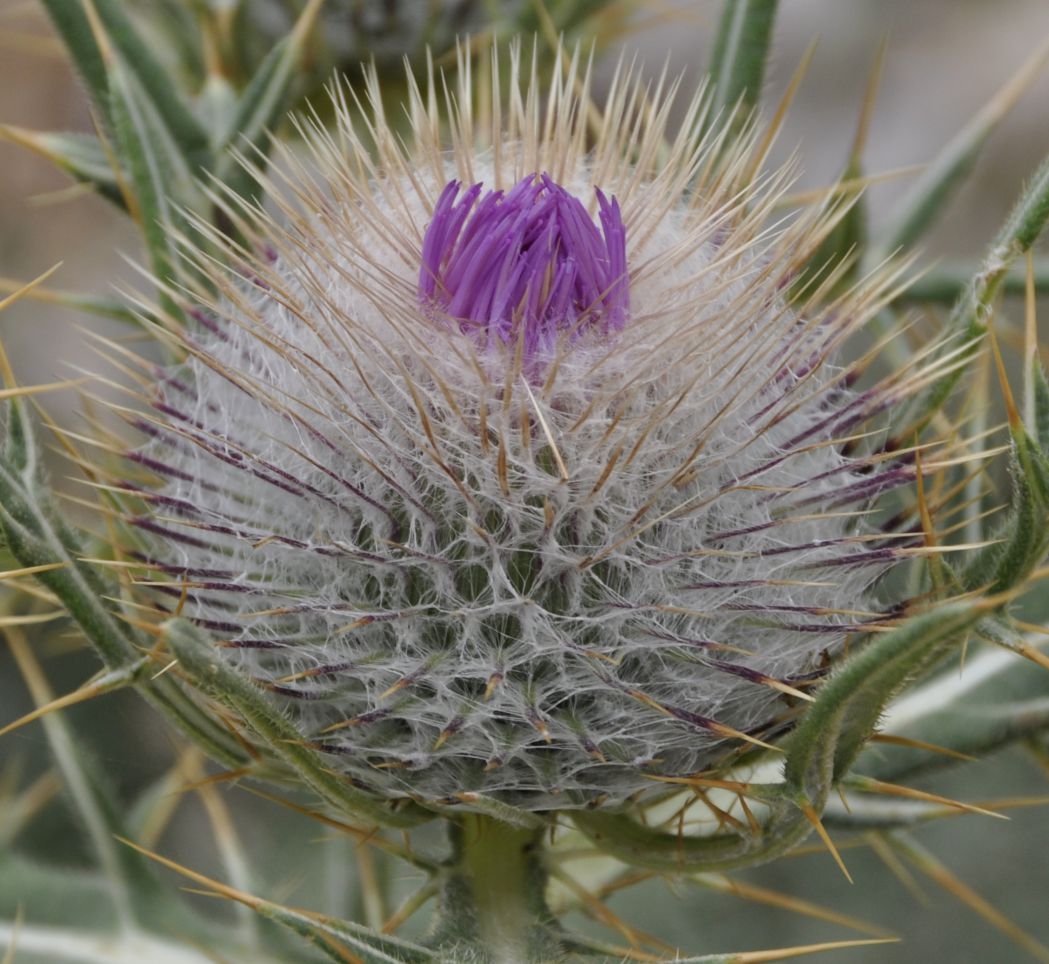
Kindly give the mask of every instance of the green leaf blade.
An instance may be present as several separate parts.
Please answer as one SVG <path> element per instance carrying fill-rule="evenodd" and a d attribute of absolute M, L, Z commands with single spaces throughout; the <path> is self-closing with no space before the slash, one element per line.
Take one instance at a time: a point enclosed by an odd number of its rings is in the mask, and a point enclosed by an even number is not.
<path fill-rule="evenodd" d="M 742 123 L 759 103 L 778 4 L 777 0 L 726 0 L 723 7 L 710 70 L 714 110 L 725 117 L 738 106 L 735 123 Z"/>
<path fill-rule="evenodd" d="M 310 0 L 290 33 L 274 47 L 256 70 L 230 118 L 229 127 L 216 143 L 216 177 L 238 196 L 245 198 L 252 196 L 255 178 L 229 151 L 234 146 L 254 162 L 256 157 L 265 157 L 268 152 L 267 133 L 276 126 L 291 106 L 296 66 L 299 62 L 310 32 L 324 0 Z"/>

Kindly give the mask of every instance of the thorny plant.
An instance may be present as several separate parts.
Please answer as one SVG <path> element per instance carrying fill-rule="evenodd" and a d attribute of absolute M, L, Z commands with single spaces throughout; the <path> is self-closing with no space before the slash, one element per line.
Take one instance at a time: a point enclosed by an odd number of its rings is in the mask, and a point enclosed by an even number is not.
<path fill-rule="evenodd" d="M 1039 960 L 1049 952 L 958 881 L 910 836 L 913 826 L 956 813 L 995 815 L 1014 801 L 966 804 L 898 781 L 1023 740 L 1045 760 L 1046 631 L 1014 616 L 1038 585 L 1049 538 L 1049 392 L 1035 340 L 1033 248 L 1049 214 L 1049 164 L 1037 170 L 972 278 L 914 277 L 909 254 L 991 129 L 1045 58 L 1041 51 L 926 171 L 885 236 L 864 235 L 861 156 L 874 84 L 842 179 L 817 197 L 791 197 L 789 171 L 766 171 L 767 154 L 802 68 L 768 127 L 755 114 L 777 5 L 769 0 L 726 3 L 708 79 L 691 98 L 665 77 L 652 87 L 623 63 L 602 106 L 592 102 L 588 60 L 556 37 L 606 4 L 529 6 L 550 45 L 464 44 L 446 74 L 428 60 L 394 80 L 372 67 L 361 82 L 340 80 L 282 136 L 267 135 L 316 74 L 307 64 L 324 4 L 312 1 L 253 73 L 247 66 L 282 4 L 198 4 L 192 23 L 175 4 L 143 5 L 135 22 L 115 0 L 44 1 L 93 99 L 97 137 L 6 130 L 124 208 L 141 229 L 157 294 L 110 304 L 52 292 L 45 275 L 8 297 L 62 300 L 136 324 L 150 346 L 102 339 L 122 428 L 94 418 L 88 432 L 47 424 L 96 497 L 74 524 L 47 486 L 32 405 L 50 385 L 21 387 L 2 354 L 6 433 L 0 470 L 5 557 L 2 631 L 38 708 L 2 731 L 42 721 L 59 776 L 9 790 L 0 828 L 9 841 L 62 784 L 88 835 L 98 866 L 73 886 L 74 899 L 100 908 L 80 930 L 13 917 L 4 929 L 11 951 L 48 960 L 679 961 L 681 952 L 617 919 L 602 899 L 654 875 L 686 879 L 862 928 L 867 926 L 723 875 L 795 852 L 812 833 L 848 874 L 839 850 L 856 838 L 942 882 Z M 220 783 L 252 787 L 357 843 L 366 925 L 253 895 Z M 129 815 L 79 747 L 62 709 L 133 687 L 190 741 L 177 766 Z M 178 786 L 200 794 L 228 862 L 230 883 L 213 880 L 152 851 Z M 78 690 L 54 699 L 30 641 L 39 622 L 70 620 L 105 668 Z M 185 903 L 155 875 L 159 863 L 262 917 L 223 927 Z M 1001 428 L 975 421 L 958 388 L 994 369 L 1008 418 Z M 32 915 L 38 896 L 71 892 L 60 871 L 5 857 Z M 953 299 L 945 330 L 924 344 L 914 342 L 913 307 Z M 396 912 L 384 910 L 390 862 L 405 861 L 423 881 Z M 996 309 L 1020 269 L 1027 324 L 1015 332 Z M 689 958 L 695 961 L 761 961 L 866 942 Z M 619 933 L 610 943 L 573 931 L 561 919 L 579 910 Z M 1014 399 L 998 342 L 1022 346 L 1022 392 Z M 996 462 L 1008 460 L 1013 490 L 995 506 L 985 492 Z M 147 38 L 176 29 L 178 65 L 157 57 Z M 440 44 L 454 4 L 434 4 L 428 39 Z M 432 921 L 411 941 L 395 932 L 433 903 Z M 372 5 L 330 3 L 325 14 L 365 18 Z"/>

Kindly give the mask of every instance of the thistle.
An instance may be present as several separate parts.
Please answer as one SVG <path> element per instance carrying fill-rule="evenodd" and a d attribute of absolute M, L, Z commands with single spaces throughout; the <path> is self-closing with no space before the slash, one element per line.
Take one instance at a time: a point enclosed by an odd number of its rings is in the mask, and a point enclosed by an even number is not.
<path fill-rule="evenodd" d="M 164 188 L 142 156 L 154 143 L 132 124 L 151 84 L 133 78 L 134 36 L 118 30 L 112 119 L 133 184 L 162 216 L 145 227 L 158 296 L 139 299 L 137 320 L 168 360 L 113 340 L 105 349 L 131 399 L 111 406 L 134 432 L 57 433 L 106 505 L 107 534 L 86 548 L 48 501 L 31 421 L 5 358 L 7 437 L 0 465 L 1 522 L 10 554 L 81 627 L 107 671 L 51 708 L 133 685 L 234 778 L 283 786 L 291 806 L 414 866 L 426 879 L 396 913 L 365 906 L 370 927 L 262 900 L 113 839 L 135 837 L 97 782 L 79 777 L 58 717 L 48 731 L 107 873 L 126 953 L 184 959 L 160 934 L 177 933 L 233 959 L 311 959 L 309 950 L 224 934 L 168 903 L 143 856 L 158 859 L 286 927 L 335 960 L 465 963 L 651 959 L 632 930 L 602 911 L 632 946 L 623 949 L 570 931 L 558 917 L 647 872 L 707 880 L 784 855 L 815 830 L 848 876 L 828 829 L 902 828 L 967 805 L 891 782 L 938 759 L 1041 733 L 1047 717 L 1015 694 L 1040 691 L 1020 661 L 982 655 L 964 686 L 936 668 L 973 639 L 1049 664 L 1007 607 L 1038 572 L 1049 541 L 1049 393 L 1028 324 L 1024 415 L 1015 404 L 996 347 L 1015 486 L 1006 523 L 987 531 L 973 493 L 985 440 L 943 417 L 950 394 L 988 332 L 992 302 L 1013 258 L 1031 247 L 1049 212 L 1049 166 L 1040 169 L 936 343 L 883 364 L 900 343 L 896 328 L 860 351 L 855 337 L 881 327 L 905 298 L 908 258 L 842 257 L 841 239 L 857 229 L 856 171 L 815 200 L 790 197 L 792 170 L 764 171 L 771 136 L 745 109 L 761 79 L 732 38 L 767 44 L 772 4 L 727 8 L 712 88 L 700 88 L 671 127 L 680 86 L 621 65 L 601 110 L 590 101 L 591 65 L 559 48 L 550 80 L 516 42 L 481 59 L 461 50 L 454 79 L 409 68 L 396 123 L 378 70 L 332 88 L 332 108 L 299 121 L 294 143 L 274 143 L 274 173 L 262 169 L 270 149 L 249 138 L 236 175 L 209 156 L 210 182 Z M 389 933 L 433 898 L 436 913 L 417 944 Z M 1 622 L 38 702 L 47 703 L 24 642 Z M 992 706 L 1007 724 L 955 723 L 960 705 Z M 79 8 L 104 34 L 123 14 L 107 3 Z M 929 859 L 897 833 L 893 849 L 926 871 Z M 196 757 L 178 779 L 211 788 Z M 294 31 L 298 50 L 320 5 L 311 3 Z M 932 675 L 921 691 L 891 706 L 907 682 Z M 876 752 L 880 724 L 903 729 Z M 423 827 L 437 821 L 449 829 L 443 844 Z"/>
<path fill-rule="evenodd" d="M 695 97 L 679 134 L 664 151 L 669 98 L 658 97 L 642 115 L 639 80 L 623 71 L 592 147 L 585 149 L 587 75 L 572 60 L 539 114 L 540 92 L 513 49 L 508 95 L 485 124 L 474 120 L 468 71 L 453 103 L 452 153 L 443 151 L 432 75 L 428 94 L 413 87 L 411 140 L 403 148 L 379 116 L 341 105 L 336 132 L 308 131 L 314 173 L 266 191 L 285 200 L 280 216 L 259 215 L 242 226 L 252 244 L 233 277 L 195 260 L 212 285 L 183 306 L 197 321 L 177 337 L 187 361 L 159 378 L 150 416 L 135 419 L 149 441 L 130 457 L 155 477 L 127 480 L 151 508 L 130 521 L 150 536 L 141 561 L 163 573 L 184 617 L 217 636 L 216 656 L 270 693 L 301 736 L 369 794 L 437 802 L 471 792 L 540 811 L 610 804 L 659 788 L 653 777 L 685 777 L 778 730 L 847 636 L 883 620 L 869 586 L 902 544 L 861 521 L 874 495 L 914 478 L 909 464 L 841 451 L 901 390 L 898 379 L 855 395 L 832 360 L 837 345 L 881 306 L 892 274 L 873 277 L 829 307 L 790 297 L 795 274 L 839 214 L 834 207 L 767 229 L 786 176 L 740 190 L 754 159 L 749 144 L 719 162 L 702 95 Z M 355 131 L 365 125 L 380 149 L 375 167 Z"/>

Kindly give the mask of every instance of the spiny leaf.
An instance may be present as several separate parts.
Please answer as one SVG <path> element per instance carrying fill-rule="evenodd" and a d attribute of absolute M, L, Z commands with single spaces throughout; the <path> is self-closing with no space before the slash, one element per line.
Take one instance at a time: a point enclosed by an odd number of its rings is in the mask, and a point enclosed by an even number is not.
<path fill-rule="evenodd" d="M 183 619 L 167 621 L 162 627 L 167 641 L 182 670 L 213 699 L 237 713 L 260 738 L 269 752 L 283 760 L 320 796 L 341 812 L 362 816 L 388 826 L 412 826 L 430 818 L 430 814 L 411 804 L 396 810 L 358 790 L 325 766 L 320 753 L 305 744 L 302 734 L 272 706 L 265 693 L 230 667 L 217 653 L 213 642 L 198 629 Z"/>
<path fill-rule="evenodd" d="M 435 960 L 435 955 L 426 948 L 395 936 L 376 933 L 362 926 L 317 913 L 295 909 L 262 899 L 229 886 L 190 869 L 158 854 L 151 852 L 129 840 L 123 840 L 127 846 L 178 873 L 202 885 L 215 895 L 244 904 L 263 916 L 287 927 L 308 940 L 334 960 L 342 962 L 362 962 L 366 964 L 420 964 Z"/>
<path fill-rule="evenodd" d="M 686 836 L 644 826 L 626 814 L 600 810 L 572 812 L 571 818 L 576 825 L 594 844 L 598 850 L 634 866 L 646 867 L 663 872 L 676 873 L 729 870 L 741 866 L 753 866 L 787 852 L 808 835 L 811 828 L 799 807 L 785 793 L 769 805 L 770 814 L 759 833 L 721 833 L 704 836 Z"/>
<path fill-rule="evenodd" d="M 103 600 L 119 596 L 119 586 L 111 582 L 96 568 L 83 561 L 79 540 L 54 506 L 40 469 L 40 461 L 35 436 L 20 398 L 7 402 L 7 436 L 0 461 L 0 529 L 12 554 L 24 567 L 40 567 L 34 577 L 59 599 L 85 634 L 109 671 L 126 670 L 138 660 L 143 641 L 133 636 L 109 610 Z M 225 728 L 196 705 L 169 676 L 154 680 L 141 679 L 137 684 L 147 698 L 171 717 L 196 742 L 206 747 L 211 755 L 234 769 L 248 762 L 242 750 Z M 0 350 L 0 367 L 6 368 L 6 360 Z M 12 377 L 8 369 L 4 378 L 10 383 Z"/>
<path fill-rule="evenodd" d="M 98 929 L 96 921 L 88 921 L 83 928 L 26 924 L 19 927 L 0 920 L 0 946 L 8 943 L 18 951 L 17 963 L 23 960 L 43 961 L 47 964 L 168 964 L 213 964 L 217 961 L 250 960 L 255 964 L 280 964 L 279 960 L 254 949 L 232 946 L 223 941 L 213 940 L 208 946 L 215 951 L 199 949 L 193 945 L 139 931 L 111 931 Z M 42 904 L 51 902 L 55 899 L 49 896 Z"/>
<path fill-rule="evenodd" d="M 103 932 L 115 929 L 117 923 L 107 881 L 99 872 L 66 866 L 62 867 L 42 864 L 6 849 L 0 852 L 0 919 L 14 917 L 20 904 L 32 908 L 32 920 L 37 925 L 61 924 L 68 927 L 90 927 Z M 4 948 L 4 939 L 0 931 L 0 948 Z"/>
<path fill-rule="evenodd" d="M 192 190 L 185 176 L 178 178 L 179 160 L 169 148 L 170 143 L 159 130 L 150 107 L 133 77 L 119 64 L 111 72 L 111 109 L 116 136 L 134 188 L 134 206 L 149 254 L 152 272 L 163 282 L 175 279 L 178 256 L 175 244 L 175 232 L 184 228 L 184 220 L 173 205 L 176 197 L 186 198 Z M 176 318 L 181 317 L 181 310 L 175 301 L 162 289 L 161 303 L 167 313 Z"/>
<path fill-rule="evenodd" d="M 1030 374 L 1033 384 L 1033 405 L 1034 413 L 1033 424 L 1029 429 L 1034 432 L 1040 448 L 1044 453 L 1049 453 L 1049 386 L 1044 369 L 1038 361 L 1034 359 L 1030 369 Z"/>
<path fill-rule="evenodd" d="M 847 660 L 819 689 L 816 700 L 809 708 L 791 737 L 785 772 L 787 783 L 812 796 L 825 780 L 836 782 L 847 772 L 858 753 L 862 750 L 889 700 L 908 679 L 933 663 L 988 611 L 984 602 L 956 602 L 938 605 L 927 612 L 912 618 L 890 632 L 875 636 L 858 652 Z"/>
<path fill-rule="evenodd" d="M 861 192 L 864 183 L 863 158 L 880 81 L 886 47 L 884 43 L 879 49 L 869 74 L 866 90 L 853 141 L 844 169 L 838 180 L 839 203 L 846 206 L 844 213 L 832 222 L 832 228 L 811 257 L 794 286 L 799 294 L 839 264 L 844 267 L 824 297 L 832 298 L 848 289 L 856 278 L 859 256 L 867 244 L 867 215 L 865 199 Z"/>
<path fill-rule="evenodd" d="M 1017 257 L 1029 251 L 1049 219 L 1049 158 L 1046 158 L 1035 173 L 990 247 L 979 270 L 950 314 L 942 339 L 941 355 L 962 348 L 962 357 L 971 358 L 978 350 L 987 331 L 993 305 L 1005 276 Z M 896 413 L 894 420 L 895 436 L 890 444 L 897 446 L 912 438 L 914 431 L 923 428 L 943 405 L 961 377 L 964 366 L 955 365 L 951 371 L 933 382 Z"/>
<path fill-rule="evenodd" d="M 106 65 L 82 0 L 41 0 L 72 58 L 76 67 L 85 83 L 89 95 L 104 117 L 109 117 L 109 86 Z"/>
<path fill-rule="evenodd" d="M 887 840 L 894 850 L 989 923 L 1002 932 L 1034 958 L 1043 962 L 1049 962 L 1049 948 L 1021 929 L 985 899 L 950 872 L 948 868 L 929 851 L 904 834 L 897 833 L 888 836 Z"/>
<path fill-rule="evenodd" d="M 725 875 L 698 874 L 690 877 L 690 881 L 699 886 L 760 904 L 787 910 L 792 913 L 843 926 L 872 937 L 888 939 L 896 936 L 881 927 L 802 899 L 792 894 L 772 890 Z"/>
<path fill-rule="evenodd" d="M 897 938 L 882 938 L 829 942 L 761 951 L 708 955 L 686 958 L 676 958 L 673 964 L 764 964 L 796 958 L 812 954 L 844 949 L 899 942 Z"/>
<path fill-rule="evenodd" d="M 933 269 L 918 276 L 900 295 L 898 301 L 903 302 L 948 305 L 955 303 L 965 292 L 978 270 L 975 266 L 959 263 L 940 263 Z M 1025 294 L 1026 272 L 1014 268 L 1007 272 L 1002 279 L 1000 286 L 1001 294 L 1009 296 L 1017 296 Z M 1041 296 L 1049 292 L 1049 262 L 1036 259 L 1034 273 L 1035 292 Z"/>
<path fill-rule="evenodd" d="M 295 69 L 324 0 L 309 0 L 291 32 L 277 44 L 258 68 L 244 92 L 231 118 L 229 128 L 218 138 L 216 176 L 239 196 L 247 197 L 253 192 L 254 180 L 250 172 L 231 155 L 227 148 L 236 146 L 254 161 L 254 156 L 266 153 L 268 131 L 277 124 L 291 105 L 291 94 L 296 76 Z"/>
<path fill-rule="evenodd" d="M 178 147 L 194 174 L 210 164 L 211 153 L 207 133 L 195 118 L 180 94 L 178 81 L 157 60 L 148 44 L 143 41 L 126 14 L 126 5 L 120 0 L 90 0 L 94 5 L 108 41 L 119 55 L 120 60 L 135 78 L 147 95 L 149 101 L 168 134 Z"/>
<path fill-rule="evenodd" d="M 742 123 L 758 104 L 771 42 L 773 27 L 778 5 L 777 0 L 726 0 L 723 7 L 710 70 L 714 112 L 721 111 L 722 120 L 739 105 L 734 115 L 735 123 Z"/>
<path fill-rule="evenodd" d="M 875 264 L 894 251 L 911 246 L 934 221 L 958 186 L 962 184 L 989 136 L 1041 70 L 1049 54 L 1049 44 L 1043 44 L 1002 88 L 942 150 L 926 169 L 889 217 L 888 224 L 872 249 L 870 264 Z"/>
<path fill-rule="evenodd" d="M 128 324 L 141 325 L 142 318 L 124 303 L 116 299 L 95 296 L 90 294 L 50 288 L 41 285 L 25 293 L 26 299 L 116 320 Z M 0 277 L 0 293 L 17 291 L 24 288 L 23 282 L 8 278 Z"/>
<path fill-rule="evenodd" d="M 96 136 L 73 133 L 36 131 L 8 125 L 0 125 L 0 136 L 28 149 L 43 157 L 79 181 L 92 185 L 101 195 L 121 207 L 125 207 L 124 198 L 111 159 Z"/>
<path fill-rule="evenodd" d="M 1049 669 L 1017 657 L 1016 651 L 1028 645 L 1004 620 L 987 620 L 980 624 L 979 634 L 989 636 L 1012 651 L 993 650 L 967 659 L 962 672 L 953 669 L 912 690 L 888 711 L 883 723 L 883 730 L 960 753 L 980 757 L 1010 742 L 1049 727 Z M 896 781 L 958 763 L 957 759 L 922 748 L 879 744 L 863 750 L 854 767 L 858 772 L 883 780 Z"/>
<path fill-rule="evenodd" d="M 152 867 L 138 855 L 114 846 L 113 836 L 125 832 L 120 808 L 109 786 L 107 776 L 84 746 L 79 745 L 73 732 L 59 711 L 44 714 L 41 721 L 75 814 L 83 824 L 105 875 L 107 888 L 119 919 L 126 925 L 163 920 L 188 925 L 189 919 L 184 910 L 160 884 Z M 35 703 L 40 706 L 53 702 L 53 696 L 43 673 L 24 636 L 20 631 L 9 629 L 5 631 L 9 649 L 20 669 Z"/>

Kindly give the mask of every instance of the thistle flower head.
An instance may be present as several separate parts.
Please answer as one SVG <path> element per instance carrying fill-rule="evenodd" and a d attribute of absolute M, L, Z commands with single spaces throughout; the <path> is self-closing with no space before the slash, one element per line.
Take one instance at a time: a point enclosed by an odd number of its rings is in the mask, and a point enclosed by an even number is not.
<path fill-rule="evenodd" d="M 829 360 L 842 340 L 878 308 L 885 282 L 874 280 L 826 306 L 792 304 L 789 286 L 826 231 L 832 212 L 813 209 L 776 224 L 772 217 L 788 174 L 759 175 L 756 136 L 730 149 L 710 135 L 701 94 L 689 105 L 679 134 L 667 133 L 671 94 L 652 95 L 630 71 L 620 71 L 600 123 L 589 108 L 587 72 L 563 63 L 545 99 L 513 51 L 508 96 L 493 69 L 488 103 L 478 104 L 468 72 L 442 112 L 437 81 L 410 86 L 408 141 L 389 129 L 373 76 L 369 110 L 340 96 L 338 131 L 310 130 L 310 159 L 284 158 L 285 182 L 267 186 L 275 212 L 239 224 L 258 250 L 227 274 L 202 254 L 195 260 L 208 281 L 187 302 L 199 325 L 178 335 L 187 360 L 164 375 L 139 426 L 149 439 L 130 458 L 150 475 L 142 490 L 151 510 L 132 519 L 146 539 L 145 561 L 172 577 L 165 591 L 216 638 L 220 657 L 272 693 L 307 741 L 330 754 L 331 765 L 379 795 L 443 799 L 471 790 L 534 809 L 615 803 L 654 786 L 653 777 L 691 773 L 779 726 L 797 692 L 872 614 L 865 590 L 894 556 L 856 521 L 871 497 L 911 476 L 906 468 L 843 453 L 842 442 L 894 398 L 895 382 L 854 395 Z"/>

